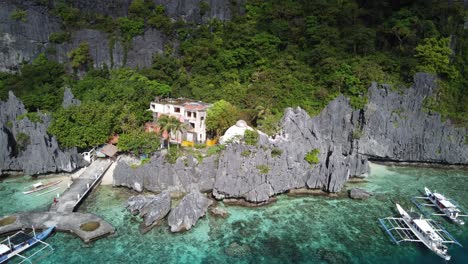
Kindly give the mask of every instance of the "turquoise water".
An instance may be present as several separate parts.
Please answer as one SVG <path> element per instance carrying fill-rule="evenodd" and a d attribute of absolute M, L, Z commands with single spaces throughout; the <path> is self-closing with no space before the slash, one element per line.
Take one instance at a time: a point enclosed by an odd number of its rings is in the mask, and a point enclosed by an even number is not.
<path fill-rule="evenodd" d="M 98 214 L 115 226 L 117 230 L 115 235 L 87 245 L 71 234 L 57 233 L 47 240 L 55 247 L 55 253 L 41 260 L 41 263 L 443 263 L 444 261 L 421 245 L 413 243 L 394 245 L 378 225 L 378 218 L 395 215 L 394 205 L 396 201 L 406 208 L 413 207 L 408 198 L 416 195 L 425 186 L 443 193 L 459 202 L 463 207 L 468 208 L 468 171 L 449 169 L 440 169 L 397 167 L 389 167 L 373 164 L 367 183 L 347 184 L 346 188 L 359 187 L 375 192 L 375 196 L 365 201 L 350 200 L 343 195 L 333 198 L 317 196 L 289 197 L 285 195 L 279 196 L 277 202 L 268 206 L 257 208 L 226 206 L 230 216 L 226 219 L 217 218 L 209 214 L 198 222 L 195 228 L 182 234 L 170 234 L 166 223 L 143 235 L 140 234 L 138 227 L 140 220 L 124 210 L 125 200 L 134 193 L 125 189 L 101 186 L 87 198 L 80 211 Z M 26 177 L 8 179 L 0 183 L 0 216 L 22 209 L 45 208 L 52 197 L 40 197 L 33 201 L 15 192 L 28 183 Z M 468 226 L 460 227 L 438 218 L 449 231 L 463 244 L 468 248 Z M 450 263 L 468 263 L 468 249 L 451 246 L 448 250 L 452 256 Z M 12 199 L 19 202 L 11 203 Z"/>

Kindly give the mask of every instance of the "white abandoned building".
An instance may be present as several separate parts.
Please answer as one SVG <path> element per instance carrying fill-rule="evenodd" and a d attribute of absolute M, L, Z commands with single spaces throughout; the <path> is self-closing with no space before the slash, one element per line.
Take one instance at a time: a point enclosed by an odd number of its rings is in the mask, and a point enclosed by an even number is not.
<path fill-rule="evenodd" d="M 182 143 L 182 141 L 186 141 L 196 143 L 204 143 L 206 140 L 206 123 L 207 109 L 212 105 L 202 102 L 184 98 L 172 99 L 171 97 L 166 99 L 157 99 L 150 104 L 150 109 L 153 113 L 153 120 L 155 124 L 162 115 L 172 116 L 176 118 L 181 122 L 185 124 L 187 128 L 183 132 L 179 131 L 171 133 L 170 137 L 170 141 L 176 143 Z"/>

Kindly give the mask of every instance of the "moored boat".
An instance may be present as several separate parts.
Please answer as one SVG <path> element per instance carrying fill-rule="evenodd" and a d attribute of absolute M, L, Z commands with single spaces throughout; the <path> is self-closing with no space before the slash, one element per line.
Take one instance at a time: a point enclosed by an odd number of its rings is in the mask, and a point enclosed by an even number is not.
<path fill-rule="evenodd" d="M 444 240 L 436 231 L 435 228 L 431 225 L 427 219 L 419 218 L 415 218 L 407 213 L 399 204 L 396 204 L 399 213 L 407 225 L 413 232 L 416 237 L 431 250 L 438 255 L 448 261 L 452 257 L 447 254 L 448 248 L 443 244 Z"/>
<path fill-rule="evenodd" d="M 459 218 L 460 217 L 465 217 L 468 215 L 463 215 L 460 208 L 442 194 L 435 192 L 431 192 L 426 186 L 425 188 L 424 187 L 425 191 L 427 197 L 432 203 L 436 207 L 447 217 L 455 223 L 462 225 L 464 225 L 464 221 Z"/>
<path fill-rule="evenodd" d="M 51 234 L 55 227 L 55 226 L 48 228 L 42 232 L 37 235 L 33 228 L 33 232 L 31 234 L 27 234 L 22 231 L 18 232 L 4 240 L 0 242 L 0 263 L 3 263 L 7 261 L 16 256 L 23 258 L 23 262 L 27 260 L 41 251 L 45 249 L 53 249 L 50 245 L 44 242 L 43 241 Z M 33 254 L 28 257 L 21 256 L 21 253 L 37 245 L 37 244 L 41 244 L 46 245 L 40 249 Z"/>
<path fill-rule="evenodd" d="M 29 194 L 43 190 L 53 186 L 57 185 L 63 181 L 61 180 L 57 180 L 59 181 L 55 181 L 45 184 L 44 184 L 41 182 L 37 183 L 33 185 L 32 186 L 28 191 L 23 192 L 23 194 Z"/>

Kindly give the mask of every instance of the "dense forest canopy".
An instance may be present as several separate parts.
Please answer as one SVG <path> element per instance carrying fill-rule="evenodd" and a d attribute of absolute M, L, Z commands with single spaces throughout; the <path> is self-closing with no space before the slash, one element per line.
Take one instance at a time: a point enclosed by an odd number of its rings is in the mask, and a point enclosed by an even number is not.
<path fill-rule="evenodd" d="M 13 90 L 24 102 L 28 110 L 53 111 L 56 120 L 50 131 L 66 146 L 92 147 L 114 133 L 134 133 L 143 123 L 151 118 L 145 110 L 154 96 L 188 97 L 213 103 L 220 100 L 229 102 L 231 111 L 260 129 L 272 133 L 285 107 L 301 106 L 314 116 L 331 100 L 341 93 L 349 97 L 354 108 L 362 108 L 367 102 L 367 89 L 373 81 L 390 84 L 397 90 L 409 86 L 415 73 L 421 71 L 433 73 L 440 77 L 439 89 L 433 97 L 426 100 L 427 111 L 437 111 L 459 125 L 467 126 L 468 120 L 468 75 L 465 69 L 468 61 L 468 29 L 463 29 L 467 15 L 462 1 L 422 0 L 411 1 L 317 0 L 247 0 L 244 9 L 230 21 L 211 20 L 206 23 L 197 25 L 169 19 L 163 6 L 156 6 L 152 1 L 134 0 L 130 6 L 128 16 L 115 18 L 79 10 L 63 0 L 49 6 L 51 14 L 63 20 L 63 31 L 50 36 L 51 41 L 66 42 L 75 29 L 94 28 L 108 32 L 110 38 L 119 38 L 129 45 L 132 37 L 142 34 L 145 28 L 154 27 L 168 35 L 176 45 L 168 45 L 164 53 L 154 54 L 152 67 L 138 70 L 101 68 L 92 70 L 92 60 L 85 42 L 69 54 L 71 70 L 41 55 L 33 61 L 22 66 L 19 74 L 0 74 L 0 95 L 3 99 L 9 90 Z M 82 106 L 60 109 L 64 86 L 69 86 L 77 98 L 83 101 Z M 201 1 L 200 12 L 208 10 L 210 5 Z M 101 120 L 103 124 L 95 124 L 95 120 Z"/>

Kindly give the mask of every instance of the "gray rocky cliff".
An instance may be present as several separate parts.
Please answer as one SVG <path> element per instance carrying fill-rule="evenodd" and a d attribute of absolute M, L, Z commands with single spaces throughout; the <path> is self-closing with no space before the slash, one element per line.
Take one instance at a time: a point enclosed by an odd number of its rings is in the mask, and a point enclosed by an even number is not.
<path fill-rule="evenodd" d="M 39 113 L 38 114 L 42 122 L 33 122 L 26 117 L 18 121 L 18 117 L 26 113 L 24 106 L 21 101 L 10 92 L 7 102 L 0 102 L 0 173 L 3 171 L 23 171 L 23 173 L 30 175 L 62 171 L 71 172 L 83 165 L 82 157 L 78 154 L 75 148 L 66 150 L 62 150 L 58 145 L 57 141 L 54 137 L 47 134 L 47 128 L 50 123 L 51 116 Z"/>
<path fill-rule="evenodd" d="M 179 232 L 188 230 L 195 225 L 199 218 L 203 217 L 205 215 L 208 208 L 214 202 L 207 198 L 201 193 L 199 191 L 193 190 L 183 198 L 177 206 L 170 211 L 168 218 L 168 223 L 171 229 L 171 232 Z"/>
<path fill-rule="evenodd" d="M 428 74 L 421 73 L 414 75 L 414 86 L 401 92 L 393 91 L 389 86 L 373 84 L 369 90 L 369 103 L 365 109 L 363 133 L 359 141 L 359 152 L 373 158 L 388 160 L 415 162 L 432 162 L 454 164 L 468 164 L 468 147 L 465 143 L 465 137 L 467 133 L 467 127 L 456 127 L 448 120 L 443 120 L 438 113 L 428 113 L 423 106 L 424 99 L 433 93 L 436 88 L 436 78 Z"/>
<path fill-rule="evenodd" d="M 166 190 L 174 192 L 188 192 L 194 188 L 204 192 L 212 190 L 216 173 L 217 163 L 214 156 L 204 158 L 202 163 L 191 156 L 179 158 L 175 164 L 168 163 L 165 159 L 163 153 L 160 152 L 151 158 L 150 162 L 139 166 L 135 166 L 126 161 L 119 161 L 115 168 L 113 176 L 114 180 L 114 186 L 124 186 L 140 192 L 144 189 L 155 192 L 160 192 Z"/>
<path fill-rule="evenodd" d="M 49 41 L 49 37 L 52 33 L 62 31 L 60 19 L 51 15 L 47 7 L 35 4 L 30 1 L 7 0 L 0 2 L 0 51 L 0 71 L 9 72 L 18 70 L 20 64 L 25 61 L 31 61 L 41 53 L 45 52 L 47 56 L 60 62 L 68 63 L 69 59 L 67 54 L 78 47 L 82 43 L 88 43 L 94 66 L 99 67 L 106 65 L 111 68 L 126 66 L 136 68 L 147 67 L 151 66 L 154 54 L 163 52 L 166 45 L 176 45 L 172 39 L 159 31 L 151 28 L 146 28 L 144 34 L 133 38 L 130 42 L 129 49 L 125 51 L 123 42 L 118 38 L 112 37 L 107 33 L 92 29 L 82 29 L 71 32 L 71 41 L 60 44 L 56 44 Z M 155 4 L 164 6 L 168 15 L 173 21 L 182 20 L 191 23 L 202 23 L 214 18 L 221 20 L 228 20 L 233 17 L 232 10 L 240 9 L 243 4 L 242 0 L 233 1 L 227 0 L 213 0 L 207 1 L 209 8 L 202 17 L 200 10 L 200 0 L 154 0 Z M 113 16 L 128 16 L 128 10 L 131 0 L 122 0 L 116 1 L 106 0 L 102 1 L 86 0 L 68 2 L 84 11 L 90 11 Z M 18 8 L 26 10 L 27 14 L 25 21 L 11 19 L 11 13 Z"/>
<path fill-rule="evenodd" d="M 373 84 L 369 89 L 369 102 L 363 110 L 353 110 L 347 98 L 340 96 L 334 100 L 318 115 L 312 118 L 302 109 L 287 108 L 281 124 L 282 131 L 272 139 L 261 133 L 257 146 L 251 146 L 240 143 L 229 144 L 219 156 L 217 161 L 211 157 L 199 163 L 192 157 L 180 158 L 174 166 L 164 161 L 163 154 L 159 153 L 149 163 L 133 170 L 128 164 L 118 164 L 114 174 L 114 179 L 117 184 L 140 190 L 146 189 L 159 192 L 165 189 L 187 192 L 191 188 L 207 191 L 212 189 L 213 195 L 216 199 L 239 198 L 254 202 L 264 202 L 274 195 L 298 188 L 321 189 L 328 192 L 339 192 L 350 177 L 365 177 L 369 171 L 369 159 L 375 159 L 412 162 L 433 162 L 451 164 L 468 164 L 468 148 L 465 142 L 466 127 L 455 127 L 449 120 L 443 121 L 438 113 L 428 113 L 424 110 L 423 101 L 435 91 L 436 79 L 428 74 L 416 74 L 413 87 L 400 91 L 392 90 L 389 86 Z M 305 159 L 307 153 L 318 149 L 318 164 L 309 164 Z"/>

